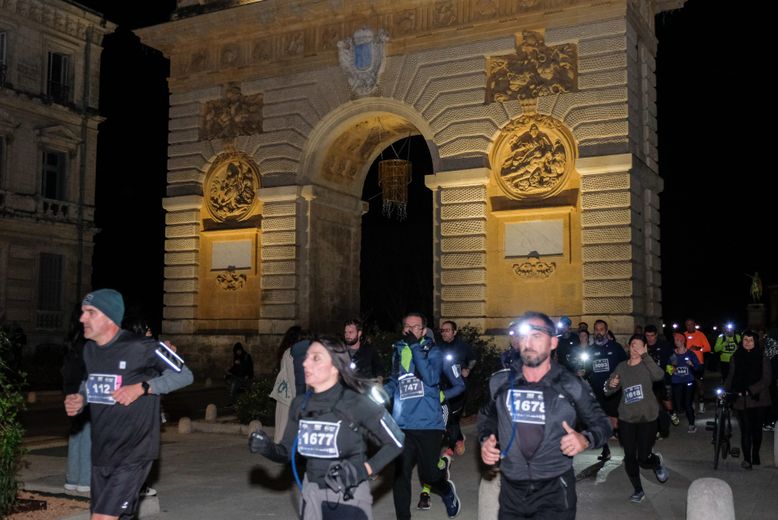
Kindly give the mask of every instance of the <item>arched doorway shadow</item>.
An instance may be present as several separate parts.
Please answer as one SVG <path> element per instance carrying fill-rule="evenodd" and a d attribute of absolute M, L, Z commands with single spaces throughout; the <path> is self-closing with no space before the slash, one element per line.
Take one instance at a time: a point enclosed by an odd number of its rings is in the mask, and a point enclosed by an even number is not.
<path fill-rule="evenodd" d="M 368 319 L 380 320 L 381 326 L 391 328 L 401 319 L 401 313 L 410 308 L 429 313 L 432 307 L 432 195 L 424 185 L 424 176 L 433 173 L 438 162 L 437 148 L 431 140 L 432 132 L 421 116 L 405 104 L 390 100 L 359 100 L 340 107 L 313 130 L 304 150 L 301 175 L 304 184 L 310 186 L 306 212 L 305 230 L 298 230 L 299 243 L 305 244 L 304 268 L 298 273 L 301 289 L 301 317 L 314 331 L 341 332 L 343 320 L 367 314 Z M 408 221 L 397 225 L 383 219 L 377 178 L 371 167 L 394 142 L 408 138 L 419 159 L 414 168 Z M 360 285 L 367 279 L 368 290 L 362 295 Z M 368 225 L 367 235 L 362 231 L 364 213 Z"/>
<path fill-rule="evenodd" d="M 412 311 L 422 312 L 430 318 L 433 307 L 432 264 L 433 260 L 432 211 L 433 202 L 430 191 L 424 184 L 424 175 L 432 173 L 432 160 L 422 136 L 413 136 L 396 142 L 373 163 L 365 179 L 362 197 L 370 206 L 362 221 L 361 270 L 360 274 L 361 308 L 362 319 L 373 323 L 383 330 L 394 330 L 405 312 Z M 378 167 L 381 159 L 393 159 L 395 151 L 403 159 L 407 158 L 412 164 L 408 194 L 407 217 L 400 221 L 396 211 L 390 216 L 383 211 L 383 196 L 379 180 Z"/>

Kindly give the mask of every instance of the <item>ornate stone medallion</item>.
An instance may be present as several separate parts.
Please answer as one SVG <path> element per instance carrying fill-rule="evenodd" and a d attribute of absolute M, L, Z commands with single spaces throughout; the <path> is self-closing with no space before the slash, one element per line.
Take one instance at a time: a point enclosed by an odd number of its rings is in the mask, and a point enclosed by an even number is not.
<path fill-rule="evenodd" d="M 213 219 L 218 222 L 241 221 L 249 217 L 257 201 L 257 193 L 260 187 L 258 168 L 252 159 L 242 152 L 226 152 L 217 157 L 206 178 L 206 206 Z"/>
<path fill-rule="evenodd" d="M 573 137 L 561 122 L 549 116 L 533 114 L 522 116 L 506 125 L 495 143 L 492 162 L 497 182 L 508 196 L 515 199 L 528 198 L 544 198 L 554 195 L 562 188 L 567 177 L 575 164 L 575 149 Z"/>

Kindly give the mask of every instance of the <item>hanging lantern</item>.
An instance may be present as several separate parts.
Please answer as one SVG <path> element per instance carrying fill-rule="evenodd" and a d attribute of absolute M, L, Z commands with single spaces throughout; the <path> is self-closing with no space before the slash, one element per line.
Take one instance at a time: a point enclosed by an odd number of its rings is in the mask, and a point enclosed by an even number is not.
<path fill-rule="evenodd" d="M 383 203 L 382 212 L 386 217 L 390 218 L 395 211 L 399 221 L 407 218 L 408 186 L 410 184 L 412 163 L 408 160 L 396 159 L 391 160 L 383 160 L 379 162 L 379 186 L 381 187 Z"/>

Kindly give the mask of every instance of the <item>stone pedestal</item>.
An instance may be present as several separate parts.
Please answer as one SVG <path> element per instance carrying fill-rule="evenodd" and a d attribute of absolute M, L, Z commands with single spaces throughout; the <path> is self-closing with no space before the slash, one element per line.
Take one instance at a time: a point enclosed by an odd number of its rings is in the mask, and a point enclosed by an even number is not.
<path fill-rule="evenodd" d="M 748 328 L 756 331 L 765 330 L 767 325 L 767 311 L 764 304 L 758 303 L 760 304 L 747 304 L 747 317 Z"/>

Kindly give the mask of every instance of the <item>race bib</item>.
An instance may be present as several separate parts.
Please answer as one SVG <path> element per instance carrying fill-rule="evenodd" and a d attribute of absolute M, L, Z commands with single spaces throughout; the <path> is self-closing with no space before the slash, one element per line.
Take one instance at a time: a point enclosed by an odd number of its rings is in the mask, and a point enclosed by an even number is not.
<path fill-rule="evenodd" d="M 408 374 L 399 380 L 400 400 L 419 398 L 424 396 L 424 387 L 423 382 L 412 374 Z"/>
<path fill-rule="evenodd" d="M 541 391 L 512 389 L 508 393 L 506 400 L 506 406 L 513 422 L 518 423 L 545 425 L 546 418 L 545 413 L 545 406 L 543 392 Z"/>
<path fill-rule="evenodd" d="M 644 397 L 642 386 L 643 385 L 639 384 L 625 388 L 623 392 L 624 396 L 625 404 L 633 404 L 642 400 Z"/>
<path fill-rule="evenodd" d="M 688 366 L 678 366 L 676 369 L 676 375 L 681 376 L 685 376 L 689 374 L 689 371 Z"/>
<path fill-rule="evenodd" d="M 598 359 L 594 360 L 592 365 L 593 369 L 593 372 L 599 373 L 604 372 L 609 372 L 609 358 L 604 358 L 602 359 Z"/>
<path fill-rule="evenodd" d="M 337 445 L 337 438 L 340 427 L 340 421 L 336 423 L 322 421 L 300 420 L 298 428 L 298 443 L 297 452 L 304 456 L 315 458 L 339 458 L 339 453 Z"/>
<path fill-rule="evenodd" d="M 90 374 L 86 382 L 87 398 L 87 403 L 114 405 L 116 402 L 112 395 L 115 391 L 121 387 L 122 383 L 122 376 L 110 374 Z"/>

